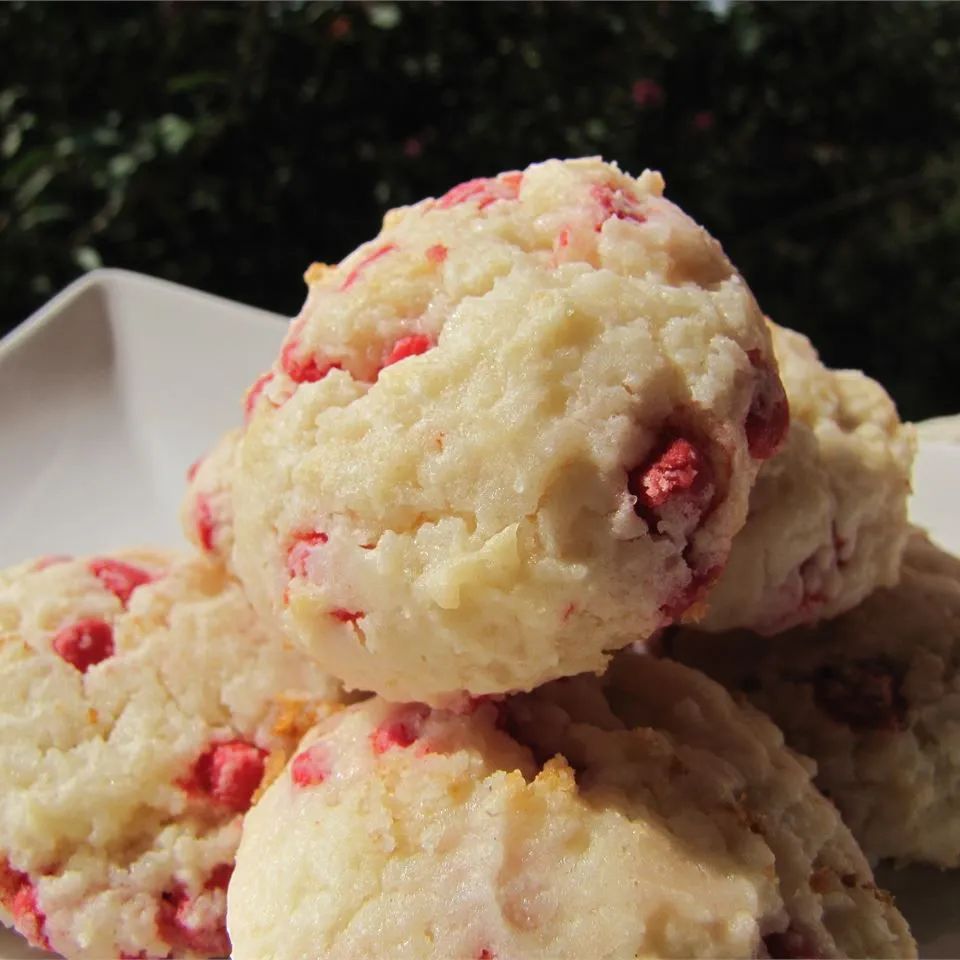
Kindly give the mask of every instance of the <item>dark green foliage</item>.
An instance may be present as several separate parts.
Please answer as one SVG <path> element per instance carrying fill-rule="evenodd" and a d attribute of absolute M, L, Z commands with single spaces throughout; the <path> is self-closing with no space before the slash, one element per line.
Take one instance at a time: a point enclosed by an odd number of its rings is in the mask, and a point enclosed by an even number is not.
<path fill-rule="evenodd" d="M 0 4 L 0 285 L 3 329 L 9 327 L 81 271 L 99 263 L 141 270 L 292 314 L 301 300 L 300 273 L 312 259 L 334 261 L 375 232 L 384 208 L 442 191 L 461 180 L 555 156 L 601 153 L 633 171 L 655 165 L 668 177 L 668 193 L 721 239 L 772 317 L 812 334 L 829 363 L 862 367 L 885 382 L 909 417 L 960 409 L 960 278 L 960 4 L 736 4 L 721 13 L 695 4 L 611 4 L 599 3 L 139 4 Z"/>

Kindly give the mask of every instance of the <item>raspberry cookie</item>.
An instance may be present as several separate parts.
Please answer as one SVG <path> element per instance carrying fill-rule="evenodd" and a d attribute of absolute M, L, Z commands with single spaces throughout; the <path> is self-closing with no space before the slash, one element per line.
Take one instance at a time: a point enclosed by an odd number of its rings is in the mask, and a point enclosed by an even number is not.
<path fill-rule="evenodd" d="M 394 699 L 438 702 L 453 690 L 481 694 L 531 688 L 555 677 L 602 669 L 612 651 L 677 619 L 722 569 L 760 463 L 775 451 L 787 425 L 787 410 L 765 323 L 746 285 L 705 231 L 662 197 L 663 180 L 652 172 L 635 179 L 598 160 L 554 161 L 453 188 L 447 195 L 387 214 L 381 235 L 337 266 L 309 271 L 310 292 L 274 367 L 249 394 L 254 416 L 243 438 L 235 484 L 235 565 L 255 606 L 349 685 Z"/>
<path fill-rule="evenodd" d="M 232 487 L 235 463 L 241 431 L 237 429 L 225 433 L 208 454 L 196 461 L 190 468 L 187 475 L 188 485 L 180 510 L 181 526 L 187 538 L 200 550 L 229 564 L 234 542 L 233 524 Z"/>
<path fill-rule="evenodd" d="M 897 583 L 901 556 L 908 532 L 907 506 L 914 449 L 913 429 L 901 423 L 892 400 L 879 384 L 858 371 L 827 369 L 808 339 L 800 334 L 771 324 L 773 343 L 790 406 L 791 420 L 786 446 L 762 467 L 750 499 L 748 521 L 735 540 L 724 574 L 709 595 L 707 613 L 697 626 L 711 631 L 743 627 L 763 633 L 775 633 L 795 625 L 832 617 L 856 605 L 876 588 Z"/>
<path fill-rule="evenodd" d="M 874 861 L 884 858 L 931 863 L 941 867 L 960 867 L 960 673 L 960 561 L 931 544 L 922 533 L 913 532 L 904 557 L 900 585 L 879 590 L 854 610 L 814 628 L 798 628 L 772 639 L 742 633 L 713 637 L 682 630 L 668 640 L 668 652 L 747 696 L 782 727 L 790 745 L 816 759 L 818 785 L 834 799 L 867 855 Z"/>
<path fill-rule="evenodd" d="M 71 958 L 227 956 L 230 948 L 224 925 L 225 896 L 243 816 L 268 767 L 278 770 L 307 725 L 330 711 L 322 702 L 338 693 L 334 684 L 261 630 L 237 583 L 208 561 L 150 553 L 131 553 L 85 560 L 47 558 L 0 575 L 0 917 L 37 945 Z"/>
<path fill-rule="evenodd" d="M 621 655 L 605 678 L 575 677 L 502 702 L 472 701 L 459 713 L 373 700 L 342 712 L 307 735 L 289 766 L 248 815 L 227 900 L 235 960 L 374 957 L 449 960 L 674 957 L 904 957 L 917 955 L 905 923 L 887 894 L 875 888 L 869 867 L 836 811 L 812 786 L 806 764 L 784 747 L 780 732 L 753 708 L 740 708 L 716 682 L 670 661 Z"/>

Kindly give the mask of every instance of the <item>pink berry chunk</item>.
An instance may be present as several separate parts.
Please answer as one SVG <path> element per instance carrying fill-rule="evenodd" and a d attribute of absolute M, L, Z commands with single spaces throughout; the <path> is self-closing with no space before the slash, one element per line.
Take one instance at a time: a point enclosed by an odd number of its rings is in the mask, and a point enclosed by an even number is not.
<path fill-rule="evenodd" d="M 226 957 L 230 955 L 231 945 L 225 926 L 225 918 L 221 913 L 216 920 L 206 915 L 199 924 L 195 912 L 195 898 L 191 897 L 182 884 L 177 883 L 174 888 L 161 894 L 156 913 L 156 926 L 160 937 L 173 948 L 170 956 L 189 955 L 211 957 Z"/>
<path fill-rule="evenodd" d="M 396 243 L 389 243 L 380 247 L 362 259 L 349 273 L 341 285 L 340 290 L 345 291 L 354 285 L 364 271 L 373 263 L 397 249 Z"/>
<path fill-rule="evenodd" d="M 211 890 L 215 889 L 226 890 L 234 870 L 234 863 L 222 863 L 214 867 L 204 885 L 205 889 Z"/>
<path fill-rule="evenodd" d="M 415 743 L 420 736 L 425 719 L 429 716 L 430 710 L 426 705 L 413 703 L 398 707 L 387 720 L 372 733 L 370 738 L 374 753 L 380 755 L 394 748 L 406 748 Z"/>
<path fill-rule="evenodd" d="M 595 225 L 594 229 L 599 232 L 606 221 L 612 218 L 632 221 L 638 223 L 644 223 L 647 218 L 640 210 L 635 196 L 629 191 L 609 186 L 599 186 L 592 187 L 591 194 L 601 209 L 601 219 Z"/>
<path fill-rule="evenodd" d="M 664 452 L 640 474 L 636 494 L 646 506 L 652 509 L 661 507 L 676 495 L 685 493 L 693 489 L 703 472 L 702 458 L 698 450 L 687 439 L 677 438 L 671 442 Z"/>
<path fill-rule="evenodd" d="M 335 608 L 330 611 L 330 615 L 342 623 L 354 623 L 358 620 L 364 617 L 363 611 L 351 611 L 344 608 Z"/>
<path fill-rule="evenodd" d="M 272 372 L 268 371 L 257 378 L 248 390 L 244 400 L 244 422 L 248 423 L 252 416 L 259 398 L 268 384 L 273 380 L 274 376 Z"/>
<path fill-rule="evenodd" d="M 214 551 L 215 543 L 216 523 L 211 505 L 208 498 L 202 494 L 197 494 L 194 504 L 193 515 L 195 527 L 199 541 L 204 551 L 209 553 Z"/>
<path fill-rule="evenodd" d="M 436 264 L 441 264 L 446 260 L 448 253 L 448 248 L 442 244 L 435 244 L 428 248 L 425 253 L 427 259 Z"/>
<path fill-rule="evenodd" d="M 328 542 L 328 537 L 326 533 L 319 531 L 314 531 L 298 535 L 288 551 L 287 558 L 287 567 L 288 573 L 291 578 L 307 576 L 307 562 L 314 549 L 319 546 Z"/>
<path fill-rule="evenodd" d="M 45 933 L 46 916 L 39 907 L 35 888 L 27 874 L 12 868 L 6 859 L 0 861 L 0 905 L 12 916 L 15 928 L 23 936 L 34 946 L 46 950 L 53 949 Z"/>
<path fill-rule="evenodd" d="M 325 744 L 315 743 L 297 755 L 291 765 L 291 777 L 294 784 L 298 787 L 303 788 L 320 784 L 330 775 L 329 755 Z"/>
<path fill-rule="evenodd" d="M 485 193 L 489 182 L 487 178 L 477 178 L 459 184 L 452 188 L 438 200 L 437 205 L 439 209 L 448 209 Z"/>
<path fill-rule="evenodd" d="M 695 443 L 683 437 L 675 437 L 659 448 L 647 462 L 631 471 L 628 476 L 628 490 L 637 497 L 635 509 L 654 529 L 659 518 L 669 515 L 682 520 L 687 537 L 691 534 L 711 505 L 714 495 L 713 472 L 707 457 Z"/>
<path fill-rule="evenodd" d="M 147 571 L 121 561 L 109 558 L 98 558 L 90 561 L 89 566 L 91 573 L 97 577 L 105 588 L 114 593 L 125 607 L 128 603 L 131 595 L 137 588 L 154 580 L 155 576 Z"/>
<path fill-rule="evenodd" d="M 446 209 L 471 201 L 475 201 L 480 211 L 498 200 L 515 200 L 518 196 L 523 174 L 515 171 L 502 174 L 495 179 L 479 178 L 464 182 L 454 187 L 437 201 L 437 208 Z"/>
<path fill-rule="evenodd" d="M 757 460 L 766 460 L 775 454 L 785 438 L 789 425 L 789 406 L 787 397 L 777 372 L 764 359 L 759 350 L 749 350 L 748 357 L 757 374 L 757 385 L 744 425 L 750 455 Z"/>
<path fill-rule="evenodd" d="M 188 792 L 205 796 L 235 812 L 244 812 L 249 808 L 253 795 L 263 778 L 266 752 L 245 740 L 236 739 L 213 744 L 206 749 L 195 762 L 189 777 L 178 784 Z"/>
<path fill-rule="evenodd" d="M 431 338 L 423 334 L 411 334 L 397 340 L 384 362 L 383 367 L 389 366 L 409 357 L 423 354 L 433 346 Z"/>
<path fill-rule="evenodd" d="M 113 655 L 114 651 L 113 629 L 109 623 L 99 618 L 90 617 L 81 619 L 66 626 L 59 630 L 53 639 L 53 650 L 64 660 L 82 673 Z"/>
<path fill-rule="evenodd" d="M 322 360 L 313 354 L 305 357 L 299 355 L 300 343 L 297 338 L 293 338 L 284 345 L 281 352 L 281 367 L 288 377 L 296 383 L 310 383 L 320 381 L 333 369 L 341 369 L 341 364 L 336 361 Z"/>

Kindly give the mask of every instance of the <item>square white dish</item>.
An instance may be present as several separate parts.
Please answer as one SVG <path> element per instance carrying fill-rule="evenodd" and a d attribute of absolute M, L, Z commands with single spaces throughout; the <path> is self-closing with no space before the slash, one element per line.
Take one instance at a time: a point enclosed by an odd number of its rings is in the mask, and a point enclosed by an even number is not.
<path fill-rule="evenodd" d="M 176 515 L 186 469 L 225 429 L 240 422 L 243 392 L 270 363 L 286 327 L 278 316 L 149 277 L 121 271 L 100 269 L 74 283 L 0 343 L 0 435 L 5 495 L 0 515 L 0 567 L 43 553 L 98 552 L 125 544 L 173 545 L 180 541 Z"/>
<path fill-rule="evenodd" d="M 242 394 L 273 357 L 286 328 L 282 317 L 152 278 L 117 270 L 100 270 L 81 278 L 0 343 L 0 455 L 7 494 L 0 505 L 0 568 L 42 553 L 93 553 L 131 545 L 175 546 L 182 543 L 177 514 L 187 467 L 224 431 L 240 422 Z M 960 875 L 918 869 L 880 871 L 879 882 L 893 890 L 921 945 L 921 957 L 960 957 Z M 960 553 L 960 513 L 955 509 L 954 492 L 960 484 L 960 444 L 935 438 L 921 440 L 911 514 L 947 548 Z M 49 956 L 30 949 L 14 934 L 0 928 L 0 960 L 22 960 Z"/>

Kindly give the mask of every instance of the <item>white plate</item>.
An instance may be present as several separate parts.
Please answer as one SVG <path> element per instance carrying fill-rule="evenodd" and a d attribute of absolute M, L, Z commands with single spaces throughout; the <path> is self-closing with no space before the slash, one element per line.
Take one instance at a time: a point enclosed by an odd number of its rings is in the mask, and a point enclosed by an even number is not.
<path fill-rule="evenodd" d="M 281 317 L 155 279 L 121 271 L 95 271 L 71 286 L 0 343 L 0 456 L 6 494 L 0 502 L 0 567 L 43 553 L 87 553 L 140 544 L 175 546 L 183 542 L 176 518 L 187 466 L 240 418 L 240 400 L 246 387 L 267 367 L 285 331 Z M 894 890 L 920 944 L 922 957 L 960 957 L 960 875 L 911 869 L 880 872 L 881 884 Z M 922 441 L 910 510 L 948 548 L 960 553 L 960 514 L 955 507 L 954 492 L 960 482 L 960 447 L 944 441 Z M 8 931 L 0 930 L 0 960 L 44 957 Z"/>
<path fill-rule="evenodd" d="M 121 271 L 94 271 L 70 287 L 0 343 L 0 445 L 4 492 L 0 516 L 0 567 L 43 553 L 97 552 L 124 545 L 172 545 L 180 542 L 176 516 L 185 470 L 226 428 L 240 421 L 242 393 L 269 364 L 285 330 L 280 317 L 159 280 Z"/>

